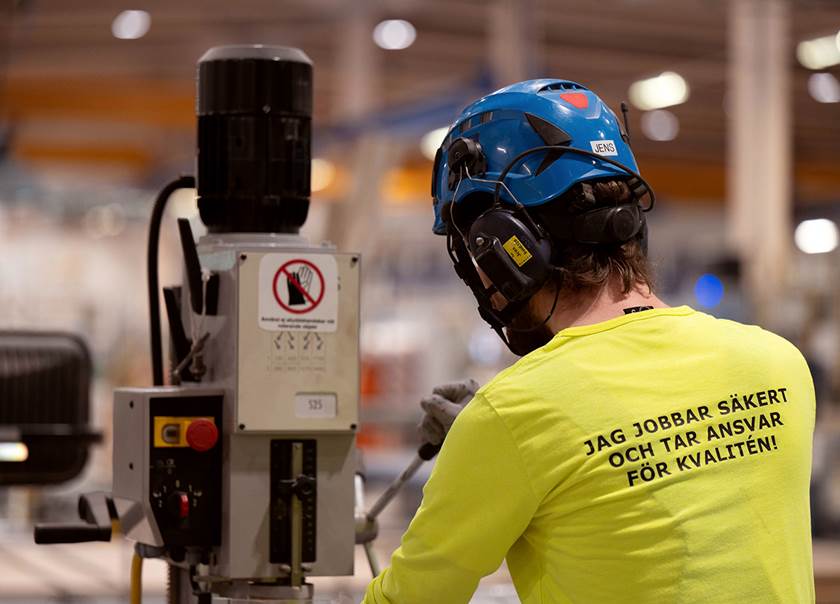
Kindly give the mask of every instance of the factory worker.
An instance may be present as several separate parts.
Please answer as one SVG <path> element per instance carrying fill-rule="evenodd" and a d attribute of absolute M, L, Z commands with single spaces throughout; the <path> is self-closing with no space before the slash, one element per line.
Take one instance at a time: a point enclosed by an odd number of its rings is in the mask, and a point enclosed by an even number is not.
<path fill-rule="evenodd" d="M 506 87 L 471 104 L 454 123 L 436 156 L 432 184 L 436 233 L 444 236 L 456 271 L 476 296 L 479 313 L 520 359 L 481 388 L 470 382 L 445 385 L 424 401 L 426 438 L 444 444 L 418 510 L 389 565 L 368 587 L 364 604 L 457 604 L 469 602 L 479 581 L 506 561 L 520 600 L 526 604 L 597 603 L 802 603 L 814 601 L 808 494 L 815 401 L 811 377 L 801 353 L 787 341 L 758 327 L 718 319 L 685 306 L 669 307 L 653 294 L 645 215 L 654 205 L 654 192 L 639 173 L 623 123 L 592 90 L 568 80 L 532 80 Z"/>

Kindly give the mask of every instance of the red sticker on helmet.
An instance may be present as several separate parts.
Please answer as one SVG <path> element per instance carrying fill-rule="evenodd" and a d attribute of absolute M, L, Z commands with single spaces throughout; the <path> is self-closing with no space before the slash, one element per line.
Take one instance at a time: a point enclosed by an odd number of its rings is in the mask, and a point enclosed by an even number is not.
<path fill-rule="evenodd" d="M 560 94 L 560 98 L 579 109 L 584 109 L 588 107 L 588 100 L 587 96 L 583 93 L 577 92 L 568 92 Z"/>

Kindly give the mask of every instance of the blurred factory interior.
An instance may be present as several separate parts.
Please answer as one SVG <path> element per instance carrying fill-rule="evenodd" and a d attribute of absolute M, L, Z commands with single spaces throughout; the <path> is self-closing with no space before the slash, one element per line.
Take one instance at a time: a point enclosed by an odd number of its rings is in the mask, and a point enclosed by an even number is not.
<path fill-rule="evenodd" d="M 514 360 L 474 310 L 474 299 L 453 273 L 442 239 L 433 235 L 429 186 L 433 156 L 449 125 L 466 103 L 504 85 L 532 77 L 568 78 L 592 88 L 615 110 L 628 100 L 630 133 L 641 171 L 657 191 L 658 207 L 649 220 L 659 296 L 672 305 L 687 304 L 714 315 L 766 326 L 794 342 L 808 358 L 817 388 L 817 426 L 812 493 L 818 602 L 840 602 L 840 423 L 840 267 L 837 248 L 840 212 L 840 2 L 823 0 L 289 0 L 142 0 L 2 0 L 0 15 L 0 329 L 61 329 L 83 334 L 94 355 L 93 424 L 106 433 L 81 477 L 56 487 L 0 487 L 0 602 L 126 602 L 130 547 L 126 542 L 40 548 L 31 543 L 31 523 L 73 514 L 78 492 L 110 489 L 112 388 L 150 383 L 144 252 L 150 211 L 156 192 L 173 177 L 195 171 L 195 62 L 212 45 L 261 43 L 302 48 L 314 62 L 312 205 L 303 233 L 314 242 L 326 240 L 363 257 L 361 427 L 358 437 L 374 492 L 400 470 L 417 444 L 418 401 L 434 384 L 470 375 L 482 383 Z M 202 233 L 193 190 L 183 190 L 174 198 L 161 230 L 161 283 L 179 282 L 182 271 L 174 219 L 188 217 L 196 234 Z M 419 502 L 425 467 L 386 518 L 375 547 L 386 561 Z M 361 556 L 353 578 L 315 581 L 340 602 L 354 601 L 370 578 Z M 517 602 L 503 570 L 483 583 L 475 602 Z M 149 602 L 162 601 L 164 571 L 151 563 L 144 578 Z"/>

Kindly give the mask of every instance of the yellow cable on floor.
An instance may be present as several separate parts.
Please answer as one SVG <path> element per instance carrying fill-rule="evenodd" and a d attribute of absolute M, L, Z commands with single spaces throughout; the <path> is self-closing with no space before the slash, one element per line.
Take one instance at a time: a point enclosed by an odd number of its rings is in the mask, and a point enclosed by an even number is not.
<path fill-rule="evenodd" d="M 135 552 L 132 559 L 130 577 L 130 604 L 141 604 L 142 600 L 142 569 L 143 559 Z"/>

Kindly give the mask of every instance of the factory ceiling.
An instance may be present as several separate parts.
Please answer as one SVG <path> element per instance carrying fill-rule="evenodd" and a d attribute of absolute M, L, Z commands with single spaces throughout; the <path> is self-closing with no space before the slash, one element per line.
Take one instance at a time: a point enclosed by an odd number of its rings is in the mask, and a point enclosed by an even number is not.
<path fill-rule="evenodd" d="M 4 3 L 0 19 L 2 114 L 11 157 L 29 163 L 77 162 L 150 181 L 191 164 L 194 129 L 194 81 L 196 61 L 208 47 L 224 44 L 259 43 L 298 46 L 314 61 L 316 146 L 319 134 L 331 139 L 354 123 L 392 125 L 401 119 L 417 121 L 417 129 L 446 125 L 459 105 L 506 82 L 506 73 L 574 79 L 594 89 L 617 109 L 634 81 L 666 71 L 679 72 L 690 85 L 690 98 L 669 110 L 679 121 L 679 136 L 667 142 L 649 140 L 640 133 L 640 111 L 632 111 L 630 125 L 643 170 L 647 164 L 657 178 L 681 182 L 689 175 L 695 198 L 722 198 L 727 124 L 728 3 L 723 0 L 602 0 L 596 3 L 564 0 L 395 0 L 379 2 L 324 0 L 201 0 L 187 1 L 149 0 L 128 5 L 116 0 L 19 0 Z M 818 103 L 809 92 L 810 71 L 796 61 L 795 45 L 800 41 L 834 33 L 840 26 L 840 2 L 796 2 L 791 5 L 790 46 L 794 153 L 799 197 L 816 200 L 828 198 L 840 183 L 836 168 L 840 152 L 840 103 Z M 371 30 L 381 19 L 403 18 L 415 25 L 416 41 L 404 50 L 383 50 L 372 43 Z M 112 31 L 115 17 L 127 9 L 142 9 L 151 16 L 148 33 L 138 39 L 117 39 Z M 418 151 L 411 161 L 420 172 L 428 168 Z M 396 128 L 393 136 L 418 137 L 414 130 Z M 520 63 L 500 67 L 512 56 Z M 508 25 L 522 34 L 511 36 Z"/>

